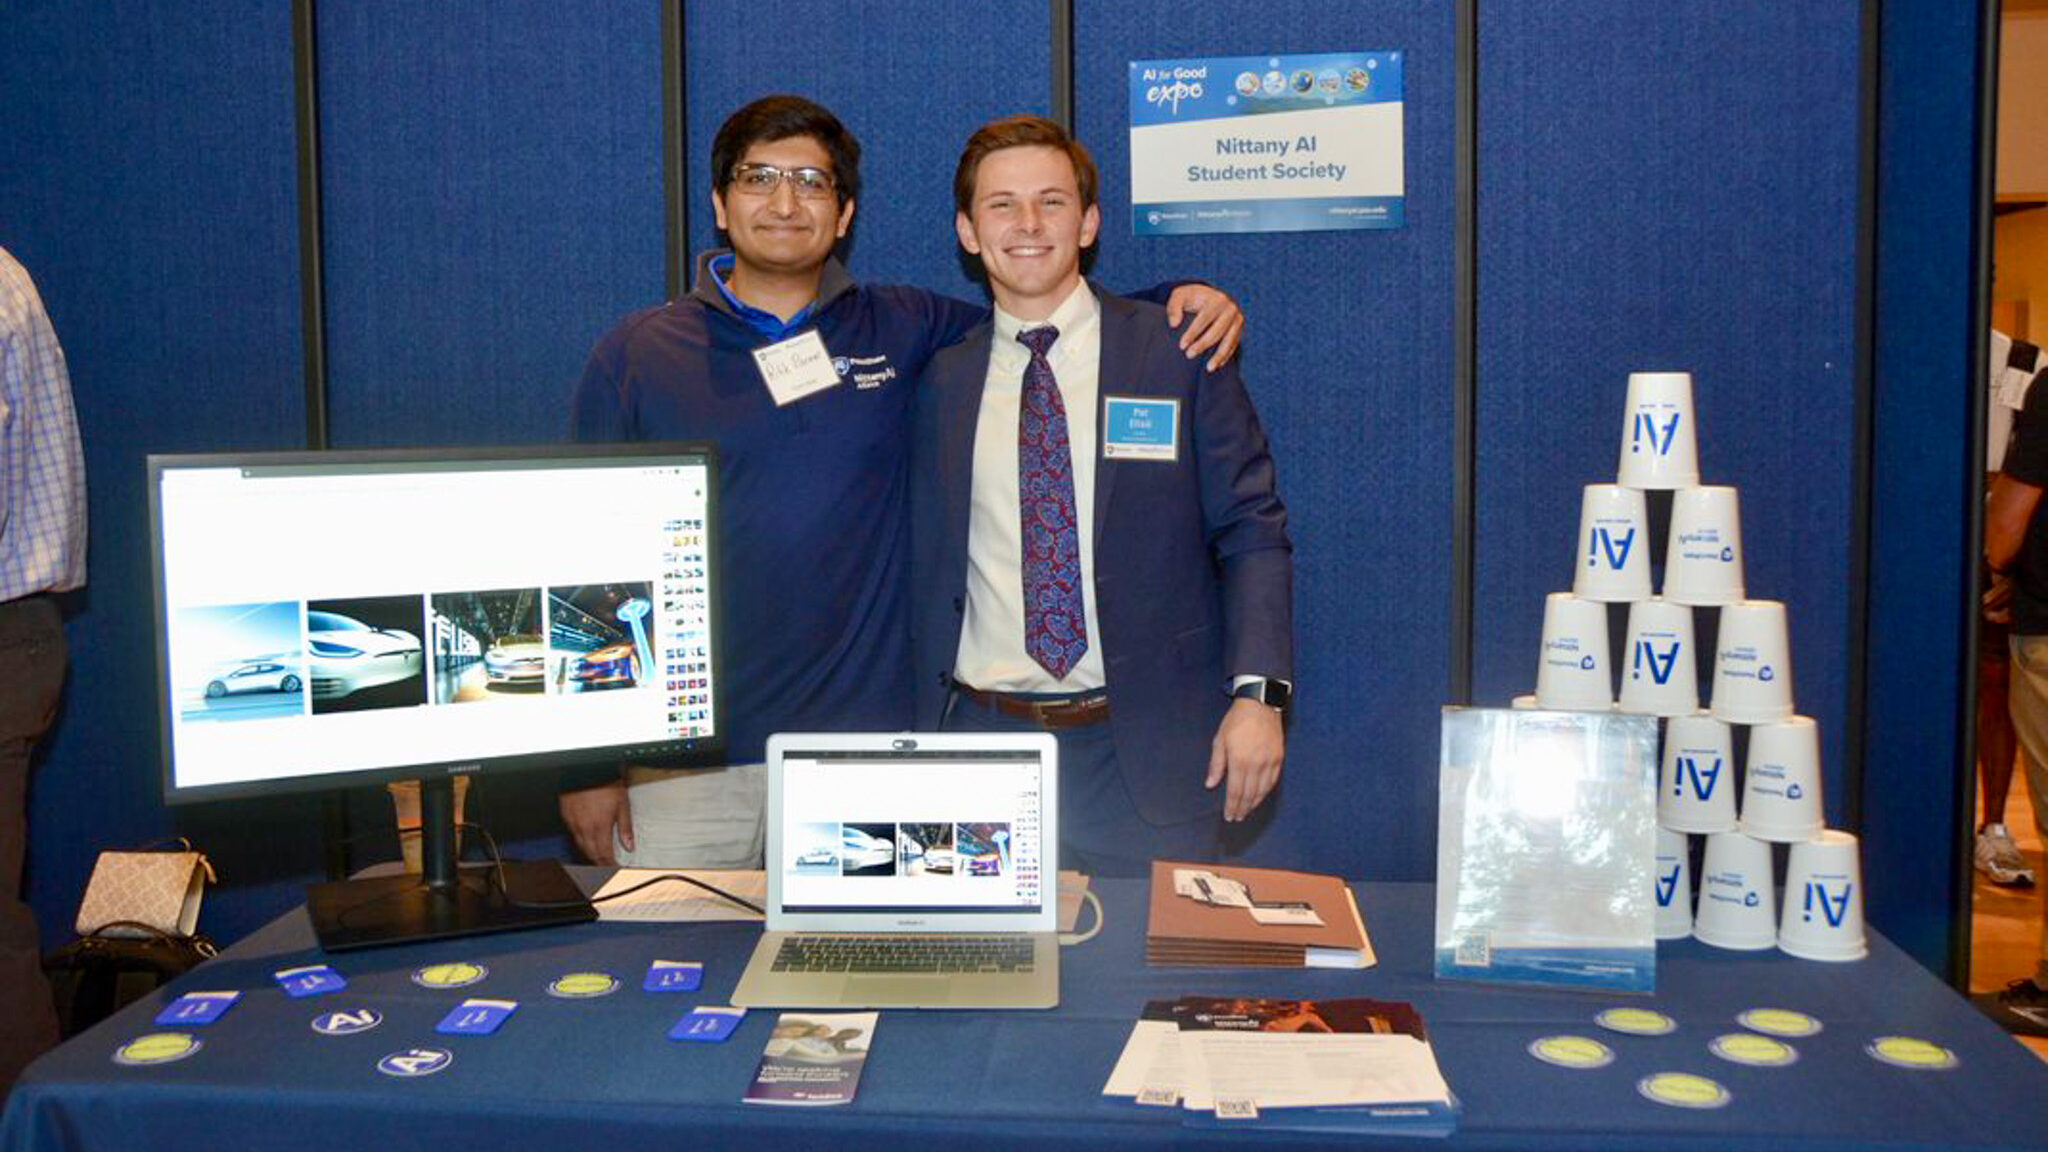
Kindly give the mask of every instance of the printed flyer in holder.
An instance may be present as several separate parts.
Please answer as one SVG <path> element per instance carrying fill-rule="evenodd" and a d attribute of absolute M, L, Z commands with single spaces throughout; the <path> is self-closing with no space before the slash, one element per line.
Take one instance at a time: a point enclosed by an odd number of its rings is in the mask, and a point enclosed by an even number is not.
<path fill-rule="evenodd" d="M 762 1060 L 744 1098 L 746 1103 L 807 1106 L 846 1104 L 854 1098 L 878 1018 L 877 1012 L 837 1013 L 781 1013 L 765 1046 Z"/>
<path fill-rule="evenodd" d="M 1657 723 L 1654 717 L 1605 712 L 1531 711 L 1449 707 L 1442 720 L 1435 975 L 1448 979 L 1648 992 L 1655 988 L 1654 883 Z"/>
<path fill-rule="evenodd" d="M 1132 221 L 1135 235 L 1271 232 L 1401 228 L 1405 210 L 1403 52 L 1355 51 L 1336 53 L 1138 60 L 1129 63 Z"/>

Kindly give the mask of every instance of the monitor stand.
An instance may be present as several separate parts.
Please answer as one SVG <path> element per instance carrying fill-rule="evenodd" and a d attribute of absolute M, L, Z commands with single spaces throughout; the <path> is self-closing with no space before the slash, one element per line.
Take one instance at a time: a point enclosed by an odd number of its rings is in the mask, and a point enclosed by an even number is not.
<path fill-rule="evenodd" d="M 504 862 L 504 889 L 499 888 L 496 865 L 457 866 L 452 780 L 445 776 L 421 781 L 422 873 L 308 885 L 308 911 L 321 949 L 332 952 L 584 922 L 596 919 L 595 909 L 557 861 Z"/>

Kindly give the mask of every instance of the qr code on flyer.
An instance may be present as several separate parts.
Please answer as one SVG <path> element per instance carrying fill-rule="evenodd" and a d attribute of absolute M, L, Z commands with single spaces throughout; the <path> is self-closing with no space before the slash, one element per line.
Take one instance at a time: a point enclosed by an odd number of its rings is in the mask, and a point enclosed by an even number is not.
<path fill-rule="evenodd" d="M 1483 932 L 1476 932 L 1467 935 L 1460 940 L 1454 951 L 1454 964 L 1461 967 L 1490 967 L 1491 959 L 1490 934 Z"/>

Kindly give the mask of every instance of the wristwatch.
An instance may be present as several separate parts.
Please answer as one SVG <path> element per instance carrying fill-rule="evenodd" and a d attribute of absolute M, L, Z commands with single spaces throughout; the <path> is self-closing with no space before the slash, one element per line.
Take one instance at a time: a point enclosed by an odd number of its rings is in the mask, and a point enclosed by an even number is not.
<path fill-rule="evenodd" d="M 1284 714 L 1291 703 L 1292 687 L 1288 681 L 1270 678 L 1253 678 L 1233 689 L 1232 697 L 1255 700 Z"/>

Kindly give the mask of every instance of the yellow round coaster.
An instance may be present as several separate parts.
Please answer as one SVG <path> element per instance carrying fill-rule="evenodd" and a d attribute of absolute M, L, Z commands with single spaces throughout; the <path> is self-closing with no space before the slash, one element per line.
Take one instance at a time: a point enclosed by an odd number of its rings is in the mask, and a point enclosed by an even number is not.
<path fill-rule="evenodd" d="M 1921 1039 L 1901 1036 L 1885 1036 L 1874 1039 L 1865 1049 L 1868 1054 L 1879 1061 L 1901 1067 L 1919 1070 L 1948 1070 L 1959 1066 L 1959 1060 L 1951 1050 Z"/>
<path fill-rule="evenodd" d="M 147 1034 L 130 1041 L 116 1050 L 112 1058 L 118 1064 L 133 1066 L 157 1065 L 176 1061 L 190 1056 L 202 1047 L 202 1042 L 190 1034 L 166 1032 Z"/>
<path fill-rule="evenodd" d="M 1654 1102 L 1676 1107 L 1703 1109 L 1720 1108 L 1732 1101 L 1732 1095 L 1718 1082 L 1696 1074 L 1680 1072 L 1659 1072 L 1644 1078 L 1637 1085 L 1639 1093 Z"/>
<path fill-rule="evenodd" d="M 415 983 L 427 988 L 456 988 L 478 983 L 488 975 L 488 969 L 483 965 L 465 962 L 426 966 L 414 972 L 411 977 Z"/>
<path fill-rule="evenodd" d="M 1613 1031 L 1634 1035 L 1652 1036 L 1669 1034 L 1677 1028 L 1676 1022 L 1670 1017 L 1654 1010 L 1638 1008 L 1613 1008 L 1601 1012 L 1595 1018 L 1595 1022 L 1602 1027 Z"/>
<path fill-rule="evenodd" d="M 1735 1017 L 1737 1023 L 1752 1031 L 1780 1037 L 1797 1038 L 1811 1036 L 1820 1032 L 1823 1026 L 1819 1020 L 1807 1014 L 1793 1010 L 1776 1008 L 1758 1008 L 1745 1011 Z"/>
<path fill-rule="evenodd" d="M 1709 1052 L 1721 1058 L 1739 1064 L 1762 1067 L 1779 1067 L 1795 1063 L 1799 1056 L 1793 1047 L 1779 1039 L 1750 1033 L 1734 1033 L 1717 1037 L 1708 1044 Z"/>
<path fill-rule="evenodd" d="M 547 988 L 548 994 L 561 998 L 594 998 L 607 995 L 619 989 L 619 981 L 605 972 L 586 971 L 566 974 L 553 981 Z"/>
<path fill-rule="evenodd" d="M 1532 1042 L 1527 1049 L 1531 1055 L 1547 1063 L 1572 1069 L 1589 1069 L 1601 1067 L 1613 1062 L 1615 1055 L 1611 1049 L 1594 1039 L 1573 1035 L 1557 1035 L 1540 1038 Z"/>

